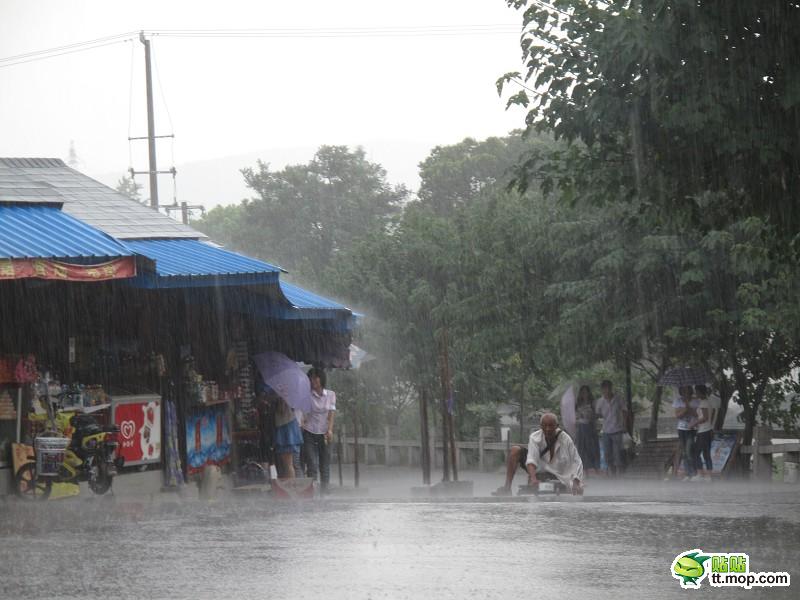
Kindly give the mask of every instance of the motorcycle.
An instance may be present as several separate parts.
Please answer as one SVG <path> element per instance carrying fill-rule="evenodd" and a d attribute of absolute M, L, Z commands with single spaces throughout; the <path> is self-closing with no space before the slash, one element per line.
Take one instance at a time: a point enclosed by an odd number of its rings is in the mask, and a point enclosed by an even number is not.
<path fill-rule="evenodd" d="M 68 421 L 72 431 L 72 438 L 57 437 L 57 432 L 47 432 L 43 435 L 38 436 L 34 442 L 34 453 L 27 456 L 30 461 L 21 466 L 15 477 L 16 489 L 20 497 L 27 499 L 47 499 L 51 494 L 53 483 L 75 483 L 86 481 L 93 493 L 100 495 L 105 494 L 112 486 L 113 478 L 124 463 L 123 457 L 116 455 L 119 445 L 119 427 L 115 425 L 101 427 L 92 415 L 84 414 L 73 414 Z"/>

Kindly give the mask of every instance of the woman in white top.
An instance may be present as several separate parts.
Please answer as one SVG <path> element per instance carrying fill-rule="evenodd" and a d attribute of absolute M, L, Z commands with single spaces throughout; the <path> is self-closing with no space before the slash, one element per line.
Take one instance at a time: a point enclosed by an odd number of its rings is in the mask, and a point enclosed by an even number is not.
<path fill-rule="evenodd" d="M 697 430 L 695 441 L 696 466 L 704 481 L 710 481 L 713 468 L 711 453 L 711 444 L 713 436 L 712 412 L 708 397 L 706 385 L 695 385 L 695 392 L 698 399 L 697 416 L 695 423 Z M 703 467 L 705 462 L 705 470 Z"/>
<path fill-rule="evenodd" d="M 328 491 L 330 478 L 330 444 L 333 439 L 333 432 L 334 416 L 336 408 L 336 396 L 333 391 L 325 389 L 326 380 L 325 373 L 322 369 L 314 367 L 308 371 L 311 389 L 311 411 L 304 413 L 302 422 L 303 452 L 307 476 L 315 480 L 319 473 L 322 494 Z"/>

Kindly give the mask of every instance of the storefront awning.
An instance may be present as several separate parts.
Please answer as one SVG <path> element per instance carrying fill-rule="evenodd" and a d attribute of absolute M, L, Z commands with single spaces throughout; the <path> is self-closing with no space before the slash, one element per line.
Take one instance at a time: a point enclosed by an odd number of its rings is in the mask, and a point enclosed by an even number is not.
<path fill-rule="evenodd" d="M 150 239 L 148 240 L 125 240 L 125 244 L 135 252 L 155 261 L 155 273 L 142 273 L 130 283 L 135 286 L 146 288 L 172 288 L 205 287 L 240 285 L 277 284 L 281 268 L 198 240 L 184 239 Z"/>
<path fill-rule="evenodd" d="M 295 309 L 299 309 L 298 314 L 306 314 L 310 311 L 318 311 L 323 312 L 330 316 L 352 316 L 353 312 L 345 306 L 335 301 L 318 295 L 305 289 L 281 280 L 280 285 L 282 293 L 288 301 Z"/>
<path fill-rule="evenodd" d="M 0 280 L 33 278 L 72 281 L 95 281 L 133 277 L 136 272 L 134 252 L 113 238 L 61 211 L 60 207 L 48 204 L 22 204 L 0 203 Z"/>

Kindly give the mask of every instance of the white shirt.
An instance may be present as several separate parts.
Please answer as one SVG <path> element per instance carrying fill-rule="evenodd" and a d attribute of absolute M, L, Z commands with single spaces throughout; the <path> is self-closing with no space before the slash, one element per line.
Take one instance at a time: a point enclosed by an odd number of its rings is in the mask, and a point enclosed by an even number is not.
<path fill-rule="evenodd" d="M 603 424 L 602 429 L 603 433 L 611 434 L 625 432 L 625 425 L 623 421 L 623 414 L 626 410 L 625 400 L 614 394 L 611 399 L 606 399 L 604 395 L 597 399 L 595 409 L 603 418 Z"/>
<path fill-rule="evenodd" d="M 562 430 L 556 440 L 552 454 L 548 451 L 543 458 L 540 453 L 546 449 L 547 444 L 542 430 L 537 430 L 530 435 L 526 465 L 533 464 L 539 473 L 543 470 L 555 475 L 561 483 L 570 488 L 575 478 L 582 482 L 584 478 L 582 462 L 573 441 L 567 433 Z"/>
<path fill-rule="evenodd" d="M 712 420 L 712 416 L 713 410 L 711 409 L 709 399 L 703 398 L 698 400 L 697 415 L 698 419 L 702 418 L 702 410 L 706 408 L 707 420 L 697 424 L 697 433 L 703 433 L 712 430 L 713 425 Z"/>
<path fill-rule="evenodd" d="M 688 406 L 689 410 L 681 417 L 677 417 L 677 430 L 690 430 L 695 428 L 691 425 L 695 418 L 697 413 L 698 401 L 693 398 L 689 401 Z M 672 406 L 674 409 L 678 409 L 686 407 L 682 398 L 678 397 L 674 399 Z"/>
<path fill-rule="evenodd" d="M 321 396 L 312 390 L 311 394 L 312 406 L 311 411 L 303 414 L 302 425 L 303 429 L 311 433 L 318 434 L 325 434 L 328 430 L 328 417 L 329 411 L 336 411 L 336 399 L 335 392 L 330 390 L 324 389 Z"/>

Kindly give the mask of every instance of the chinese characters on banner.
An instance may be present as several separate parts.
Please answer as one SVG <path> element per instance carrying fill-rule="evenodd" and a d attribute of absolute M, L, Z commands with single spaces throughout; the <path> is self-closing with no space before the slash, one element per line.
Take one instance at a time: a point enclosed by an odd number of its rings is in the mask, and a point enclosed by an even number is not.
<path fill-rule="evenodd" d="M 31 278 L 70 281 L 97 281 L 126 278 L 132 277 L 136 275 L 135 257 L 122 257 L 105 263 L 90 265 L 83 265 L 67 263 L 48 259 L 6 259 L 0 260 L 0 280 Z"/>

